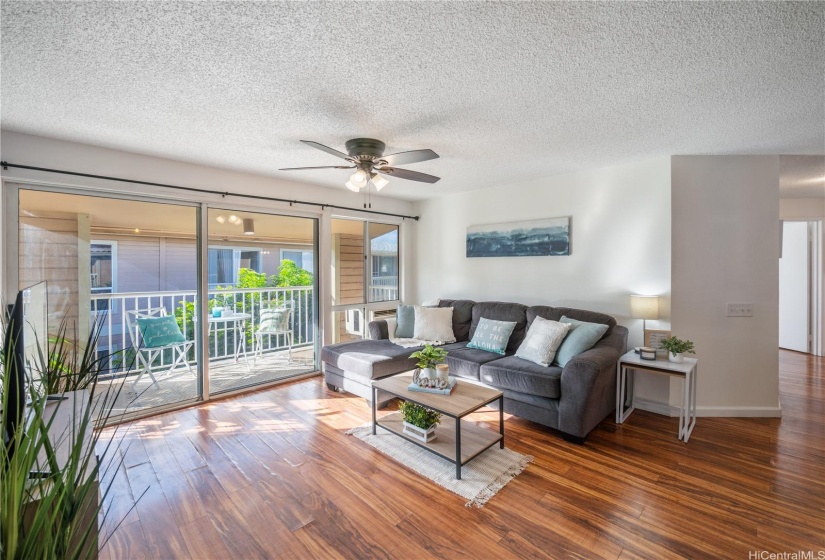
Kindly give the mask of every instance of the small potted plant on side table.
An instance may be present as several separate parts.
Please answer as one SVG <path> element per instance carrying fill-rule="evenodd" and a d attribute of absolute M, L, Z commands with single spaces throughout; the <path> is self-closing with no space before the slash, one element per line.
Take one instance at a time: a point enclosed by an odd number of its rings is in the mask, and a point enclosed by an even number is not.
<path fill-rule="evenodd" d="M 695 353 L 695 350 L 693 342 L 688 340 L 682 340 L 676 337 L 672 336 L 664 339 L 660 342 L 660 348 L 667 350 L 669 361 L 676 363 L 683 363 L 683 353 Z"/>
<path fill-rule="evenodd" d="M 435 429 L 441 418 L 441 413 L 409 401 L 401 401 L 399 408 L 403 419 L 404 433 L 422 442 L 427 443 L 435 439 L 436 437 Z"/>
<path fill-rule="evenodd" d="M 437 379 L 436 365 L 443 362 L 448 353 L 442 348 L 438 348 L 431 345 L 426 345 L 423 349 L 412 353 L 409 357 L 418 360 L 416 365 L 420 370 L 420 376 L 424 378 Z"/>

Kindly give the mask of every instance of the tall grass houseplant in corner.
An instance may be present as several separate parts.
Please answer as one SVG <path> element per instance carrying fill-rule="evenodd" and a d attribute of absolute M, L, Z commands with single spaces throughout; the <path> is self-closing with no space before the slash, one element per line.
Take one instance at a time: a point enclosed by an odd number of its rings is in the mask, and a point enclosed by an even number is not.
<path fill-rule="evenodd" d="M 111 356 L 98 357 L 96 352 L 102 318 L 92 323 L 88 339 L 81 345 L 67 344 L 64 340 L 50 345 L 46 333 L 37 333 L 37 351 L 39 364 L 31 367 L 39 376 L 27 372 L 26 392 L 28 401 L 22 422 L 10 433 L 3 432 L 3 441 L 0 447 L 0 559 L 76 559 L 97 558 L 98 548 L 105 545 L 108 536 L 99 534 L 98 523 L 115 528 L 119 520 L 110 520 L 105 505 L 109 500 L 113 477 L 123 460 L 118 448 L 123 440 L 117 433 L 118 428 L 107 431 L 105 438 L 99 428 L 108 422 L 114 421 L 113 408 L 122 388 L 122 383 L 98 383 L 99 375 L 107 371 Z M 4 345 L 0 350 L 0 387 L 2 391 L 2 418 L 4 427 L 10 396 L 7 376 L 12 350 Z M 49 393 L 59 396 L 57 400 L 46 400 Z M 9 325 L 5 319 L 1 327 L 4 331 Z"/>

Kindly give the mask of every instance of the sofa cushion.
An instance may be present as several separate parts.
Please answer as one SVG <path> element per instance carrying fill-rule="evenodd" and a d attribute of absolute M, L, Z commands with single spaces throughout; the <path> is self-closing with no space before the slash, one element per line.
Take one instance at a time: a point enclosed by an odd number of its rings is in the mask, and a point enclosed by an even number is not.
<path fill-rule="evenodd" d="M 354 373 L 368 378 L 375 379 L 402 372 L 415 369 L 415 361 L 408 357 L 415 349 L 402 347 L 394 344 L 388 340 L 371 340 L 367 339 L 323 347 L 321 359 L 325 362 L 345 371 Z"/>
<path fill-rule="evenodd" d="M 475 302 L 471 300 L 440 300 L 438 306 L 441 307 L 453 307 L 453 331 L 457 342 L 469 341 L 469 334 L 472 321 L 472 312 Z"/>
<path fill-rule="evenodd" d="M 527 306 L 515 303 L 493 302 L 479 302 L 474 305 L 472 311 L 472 322 L 469 335 L 472 339 L 481 317 L 497 321 L 516 322 L 515 327 L 511 335 L 507 346 L 506 351 L 512 353 L 517 349 L 523 340 L 525 335 L 527 324 L 526 312 Z"/>
<path fill-rule="evenodd" d="M 526 312 L 528 323 L 531 323 L 536 316 L 540 316 L 546 319 L 557 321 L 563 316 L 580 321 L 594 323 L 599 323 L 608 325 L 608 330 L 606 334 L 610 334 L 617 323 L 614 317 L 603 313 L 571 308 L 561 307 L 537 306 L 531 306 Z"/>
<path fill-rule="evenodd" d="M 570 331 L 559 348 L 556 354 L 556 362 L 559 366 L 564 367 L 570 359 L 587 350 L 594 346 L 602 337 L 609 328 L 607 324 L 578 321 L 563 315 L 561 322 L 570 325 Z M 541 317 L 537 317 L 536 320 L 541 320 Z"/>
<path fill-rule="evenodd" d="M 415 321 L 414 306 L 403 305 L 399 305 L 396 312 L 396 329 L 394 338 L 413 338 L 414 334 L 414 323 Z"/>
<path fill-rule="evenodd" d="M 469 348 L 474 348 L 491 352 L 501 355 L 505 355 L 505 349 L 508 343 L 513 330 L 516 326 L 516 322 L 496 321 L 482 317 L 477 327 L 471 340 L 467 346 Z"/>
<path fill-rule="evenodd" d="M 448 349 L 448 354 L 445 361 L 449 367 L 450 375 L 478 380 L 480 368 L 481 364 L 502 358 L 498 355 L 490 352 L 466 347 L 452 350 Z M 448 348 L 449 345 L 444 347 Z"/>
<path fill-rule="evenodd" d="M 479 380 L 498 389 L 507 390 L 550 398 L 560 398 L 562 368 L 554 366 L 547 367 L 513 356 L 509 356 L 481 365 Z"/>
<path fill-rule="evenodd" d="M 572 325 L 541 318 L 537 316 L 530 325 L 524 340 L 516 352 L 516 356 L 543 366 L 550 366 L 553 362 L 557 352 Z"/>

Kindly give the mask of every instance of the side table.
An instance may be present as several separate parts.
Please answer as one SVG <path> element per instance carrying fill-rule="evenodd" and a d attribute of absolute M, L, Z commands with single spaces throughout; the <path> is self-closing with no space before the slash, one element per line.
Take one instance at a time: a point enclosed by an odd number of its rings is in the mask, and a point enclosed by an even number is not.
<path fill-rule="evenodd" d="M 681 408 L 680 413 L 678 438 L 687 443 L 696 422 L 696 382 L 698 359 L 684 358 L 682 364 L 659 359 L 655 360 L 643 360 L 632 349 L 620 358 L 617 365 L 616 418 L 617 425 L 623 423 L 635 409 L 635 390 L 631 388 L 630 397 L 630 406 L 626 410 L 624 406 L 626 401 L 628 376 L 628 372 L 642 371 L 679 377 L 683 379 L 683 386 Z M 631 386 L 635 385 L 631 377 Z"/>

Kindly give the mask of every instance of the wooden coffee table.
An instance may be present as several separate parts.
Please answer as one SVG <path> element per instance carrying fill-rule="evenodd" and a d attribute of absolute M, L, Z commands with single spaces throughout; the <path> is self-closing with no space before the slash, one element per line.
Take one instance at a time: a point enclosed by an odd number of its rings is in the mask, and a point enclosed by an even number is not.
<path fill-rule="evenodd" d="M 498 442 L 504 449 L 503 392 L 459 380 L 451 395 L 446 395 L 409 391 L 408 387 L 412 381 L 413 373 L 409 372 L 378 380 L 373 382 L 372 415 L 372 435 L 376 434 L 377 425 L 435 454 L 455 463 L 456 467 L 456 478 L 461 480 L 461 467 Z M 377 393 L 379 389 L 402 399 L 427 407 L 454 419 L 455 431 L 440 429 L 436 440 L 427 443 L 414 439 L 403 432 L 403 420 L 400 412 L 391 413 L 377 419 Z M 461 419 L 495 400 L 499 400 L 499 433 L 466 422 L 462 424 Z"/>

